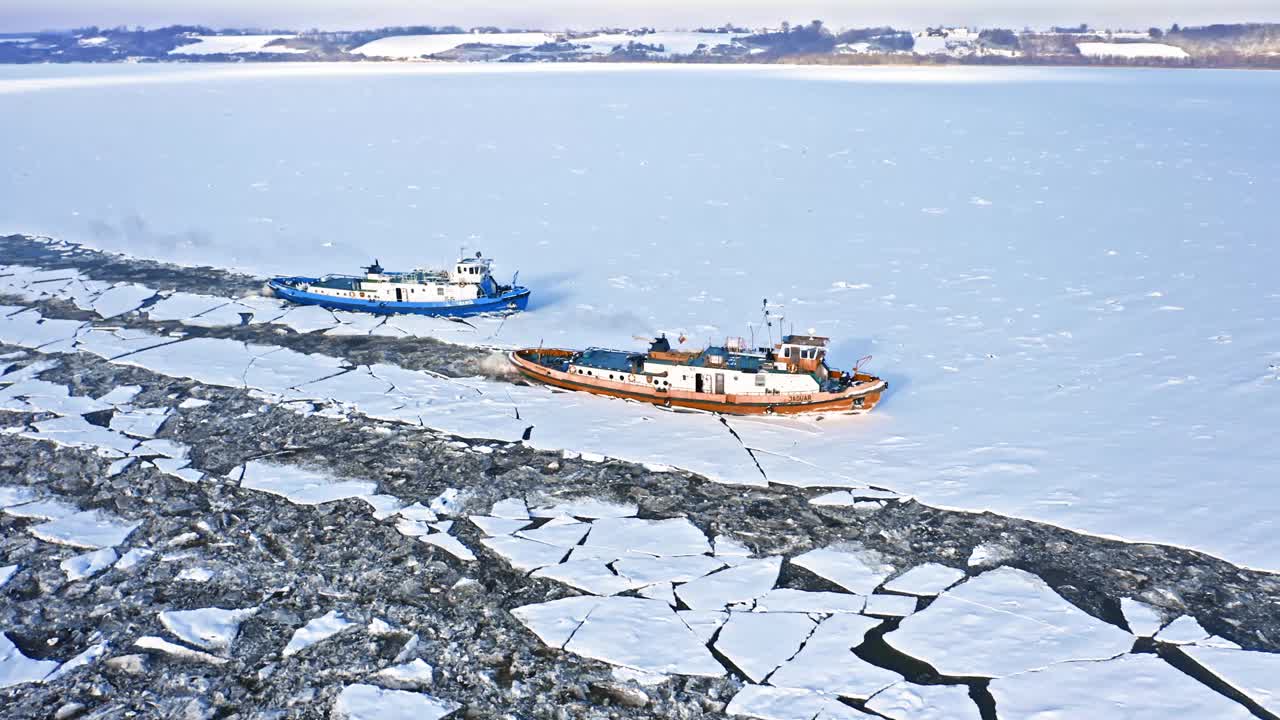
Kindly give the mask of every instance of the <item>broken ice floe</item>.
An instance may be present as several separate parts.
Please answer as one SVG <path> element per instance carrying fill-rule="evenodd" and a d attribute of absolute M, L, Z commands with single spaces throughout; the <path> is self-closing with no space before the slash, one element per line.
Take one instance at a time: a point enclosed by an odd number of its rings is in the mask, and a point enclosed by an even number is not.
<path fill-rule="evenodd" d="M 748 560 L 740 564 L 683 584 L 676 589 L 677 596 L 688 608 L 696 610 L 721 610 L 732 604 L 749 602 L 768 593 L 773 588 L 781 568 L 781 557 L 771 557 L 755 560 Z"/>
<path fill-rule="evenodd" d="M 27 657 L 8 637 L 5 633 L 0 632 L 0 688 L 8 687 L 26 682 L 38 682 L 44 679 L 58 667 L 58 663 L 54 661 L 38 660 Z"/>
<path fill-rule="evenodd" d="M 65 573 L 68 581 L 76 581 L 89 578 L 111 566 L 118 560 L 118 556 L 114 548 L 107 547 L 74 556 L 61 561 L 60 566 Z"/>
<path fill-rule="evenodd" d="M 1253 718 L 1252 714 L 1243 706 L 1210 689 L 1151 654 L 1129 654 L 1114 659 L 1057 663 L 1044 668 L 993 680 L 989 688 L 1001 717 L 1024 718 L 1056 717 L 1137 720 L 1166 720 L 1173 717 L 1213 718 L 1224 720 Z"/>
<path fill-rule="evenodd" d="M 141 649 L 154 651 L 185 660 L 200 662 L 216 665 L 226 664 L 227 659 L 180 645 L 156 636 L 144 636 L 139 638 L 134 642 L 134 646 Z"/>
<path fill-rule="evenodd" d="M 1249 651 L 1235 649 L 1186 645 L 1179 649 L 1208 672 L 1256 703 L 1269 713 L 1280 716 L 1280 653 Z"/>
<path fill-rule="evenodd" d="M 761 683 L 782 664 L 797 653 L 813 631 L 816 625 L 815 621 L 806 614 L 794 613 L 775 613 L 733 612 L 720 630 L 714 642 L 715 649 L 726 658 L 751 681 Z"/>
<path fill-rule="evenodd" d="M 255 460 L 251 461 L 232 473 L 232 477 L 239 477 L 241 487 L 278 495 L 296 504 L 309 505 L 321 504 L 349 498 L 360 498 L 373 495 L 376 491 L 376 483 L 369 481 L 339 480 L 328 474 L 291 465 L 273 464 Z"/>
<path fill-rule="evenodd" d="M 414 659 L 408 662 L 392 666 L 375 673 L 375 677 L 384 682 L 399 687 L 428 686 L 433 682 L 433 667 L 421 659 Z"/>
<path fill-rule="evenodd" d="M 1210 635 L 1193 617 L 1184 615 L 1177 618 L 1162 629 L 1154 636 L 1157 641 L 1180 645 L 1191 644 L 1208 639 Z"/>
<path fill-rule="evenodd" d="M 1133 645 L 1133 635 L 1080 611 L 1057 594 L 1042 579 L 1020 570 L 1002 567 L 972 578 L 939 595 L 929 607 L 904 619 L 899 628 L 885 635 L 885 641 L 898 650 L 927 663 L 944 675 L 1001 677 L 1071 660 L 1103 660 L 1127 652 Z"/>
<path fill-rule="evenodd" d="M 964 571 L 934 563 L 929 563 L 912 568 L 906 572 L 884 583 L 884 589 L 892 592 L 927 597 L 937 595 L 961 580 L 966 576 Z"/>
<path fill-rule="evenodd" d="M 755 685 L 746 685 L 734 696 L 725 710 L 730 715 L 758 718 L 762 720 L 865 720 L 867 715 L 841 702 L 838 697 L 806 690 Z"/>
<path fill-rule="evenodd" d="M 903 679 L 898 674 L 870 663 L 853 654 L 852 649 L 862 643 L 867 632 L 880 624 L 880 620 L 852 614 L 834 614 L 822 621 L 798 653 L 779 668 L 768 680 L 774 686 L 804 689 L 859 699 L 865 699 L 887 686 Z"/>
<path fill-rule="evenodd" d="M 1154 607 L 1131 598 L 1125 597 L 1120 600 L 1121 609 L 1131 632 L 1140 637 L 1152 637 L 1160 630 L 1163 621 L 1161 615 Z"/>
<path fill-rule="evenodd" d="M 282 652 L 282 657 L 288 657 L 347 629 L 356 626 L 355 622 L 349 620 L 336 610 L 332 610 L 324 615 L 309 621 L 303 626 L 295 631 Z"/>
<path fill-rule="evenodd" d="M 345 720 L 437 720 L 453 713 L 461 707 L 458 703 L 439 699 L 423 693 L 388 689 L 366 684 L 353 684 L 344 688 L 334 702 L 332 716 Z"/>
<path fill-rule="evenodd" d="M 904 682 L 900 682 L 883 689 L 865 702 L 867 708 L 891 720 L 981 720 L 980 710 L 970 697 L 968 687 L 963 685 L 922 685 Z"/>
<path fill-rule="evenodd" d="M 126 522 L 99 510 L 82 511 L 41 524 L 30 527 L 29 532 L 36 537 L 45 541 L 77 547 L 94 549 L 118 546 L 124 542 L 132 531 L 142 524 L 139 522 Z"/>
<path fill-rule="evenodd" d="M 255 614 L 259 608 L 254 607 L 242 609 L 224 609 L 215 607 L 189 610 L 171 611 L 162 611 L 159 615 L 160 622 L 169 632 L 182 641 L 205 650 L 224 652 L 229 650 L 237 635 L 242 622 Z"/>
<path fill-rule="evenodd" d="M 874 554 L 856 547 L 830 547 L 811 551 L 791 559 L 790 563 L 802 568 L 851 592 L 863 595 L 870 595 L 895 569 L 891 566 L 880 562 Z"/>

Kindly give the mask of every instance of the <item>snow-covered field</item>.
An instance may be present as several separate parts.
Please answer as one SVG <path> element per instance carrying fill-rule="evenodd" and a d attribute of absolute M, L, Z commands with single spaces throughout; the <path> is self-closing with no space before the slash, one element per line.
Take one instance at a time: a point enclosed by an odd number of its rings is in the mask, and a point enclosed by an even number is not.
<path fill-rule="evenodd" d="M 375 256 L 390 267 L 449 262 L 461 247 L 483 250 L 535 291 L 530 313 L 505 321 L 492 343 L 637 346 L 651 332 L 688 333 L 691 344 L 743 335 L 765 296 L 796 326 L 832 336 L 837 365 L 873 353 L 872 370 L 889 378 L 892 392 L 872 416 L 815 421 L 735 421 L 744 444 L 769 449 L 761 461 L 912 493 L 928 503 L 1039 519 L 1094 533 L 1194 547 L 1251 566 L 1277 570 L 1276 520 L 1280 506 L 1269 475 L 1280 459 L 1271 428 L 1280 426 L 1280 291 L 1272 275 L 1280 254 L 1270 240 L 1269 201 L 1280 189 L 1274 122 L 1280 79 L 1265 73 L 1124 71 L 642 68 L 438 70 L 391 65 L 372 69 L 0 68 L 0 232 L 40 233 L 158 259 L 288 273 L 350 272 Z M 722 454 L 740 474 L 743 457 L 687 441 L 663 448 L 660 413 L 638 452 L 663 451 L 656 461 L 711 472 Z M 573 443 L 573 433 L 543 425 L 534 440 Z M 600 436 L 592 442 L 626 443 L 627 435 Z"/>
<path fill-rule="evenodd" d="M 1189 57 L 1188 53 L 1179 47 L 1161 43 L 1138 42 L 1130 43 L 1083 42 L 1076 44 L 1082 55 L 1088 57 L 1156 58 L 1183 59 Z"/>
<path fill-rule="evenodd" d="M 194 36 L 196 43 L 179 46 L 170 51 L 170 55 L 194 55 L 256 53 L 298 53 L 306 51 L 279 45 L 272 46 L 268 44 L 274 41 L 296 37 L 291 35 L 231 35 L 226 36 Z"/>

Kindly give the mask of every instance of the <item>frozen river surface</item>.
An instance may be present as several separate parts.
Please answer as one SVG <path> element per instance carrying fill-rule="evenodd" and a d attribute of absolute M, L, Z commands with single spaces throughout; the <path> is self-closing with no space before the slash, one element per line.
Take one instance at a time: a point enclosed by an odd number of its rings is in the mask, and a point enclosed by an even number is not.
<path fill-rule="evenodd" d="M 1274 215 L 1280 191 L 1280 75 L 1247 72 L 979 69 L 449 68 L 382 64 L 366 66 L 134 67 L 0 67 L 0 232 L 44 234 L 142 256 L 270 273 L 348 272 L 376 257 L 389 267 L 449 262 L 460 247 L 483 250 L 534 290 L 532 312 L 505 322 L 495 343 L 637 347 L 650 332 L 688 333 L 691 345 L 743 334 L 766 296 L 798 330 L 831 335 L 839 366 L 874 354 L 870 368 L 891 381 L 891 392 L 875 414 L 858 418 L 737 424 L 744 442 L 858 481 L 916 495 L 931 504 L 1035 518 L 1097 534 L 1193 547 L 1254 568 L 1280 569 L 1275 473 L 1280 459 L 1280 281 Z"/>

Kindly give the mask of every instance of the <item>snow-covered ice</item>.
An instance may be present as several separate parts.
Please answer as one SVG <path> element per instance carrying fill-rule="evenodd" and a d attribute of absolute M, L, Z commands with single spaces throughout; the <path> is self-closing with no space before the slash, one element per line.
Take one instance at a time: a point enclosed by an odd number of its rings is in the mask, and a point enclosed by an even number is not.
<path fill-rule="evenodd" d="M 347 271 L 369 261 L 366 238 L 377 237 L 381 261 L 396 268 L 452 259 L 423 255 L 422 227 L 430 225 L 441 248 L 473 243 L 534 289 L 532 310 L 485 328 L 487 342 L 515 345 L 643 347 L 633 336 L 685 332 L 691 345 L 746 334 L 763 294 L 784 307 L 788 320 L 832 336 L 831 360 L 845 368 L 866 354 L 892 388 L 880 409 L 868 416 L 787 423 L 788 432 L 746 434 L 789 481 L 832 473 L 940 506 L 1024 517 L 1133 541 L 1173 543 L 1267 570 L 1279 555 L 1271 521 L 1280 509 L 1265 469 L 1280 466 L 1280 451 L 1264 430 L 1280 424 L 1271 354 L 1280 340 L 1267 269 L 1277 265 L 1277 247 L 1251 240 L 1270 228 L 1263 198 L 1280 191 L 1271 163 L 1272 133 L 1255 120 L 1275 114 L 1274 78 L 1265 73 L 1226 73 L 1222 83 L 1194 74 L 1060 68 L 527 67 L 364 63 L 267 67 L 148 67 L 6 68 L 0 79 L 0 132 L 29 139 L 10 158 L 25 174 L 0 177 L 0 225 L 164 260 L 239 268 L 264 275 Z M 511 396 L 539 417 L 517 428 L 466 419 L 478 436 L 517 438 L 530 423 L 535 447 L 578 450 L 693 470 L 724 481 L 764 483 L 750 458 L 714 418 L 661 412 L 621 402 L 522 389 Z M 55 325 L 7 316 L 0 332 L 25 347 L 64 341 L 80 324 Z M 373 116 L 387 125 L 379 137 L 315 158 L 314 147 Z M 184 150 L 184 161 L 209 172 L 175 173 L 162 159 L 174 138 L 172 127 L 207 140 Z M 800 113 L 812 124 L 803 147 L 790 137 Z M 754 253 L 780 236 L 789 238 L 783 255 Z M 79 118 L 96 117 L 97 135 L 77 133 Z M 530 122 L 509 123 L 511 103 L 519 102 Z M 221 363 L 217 354 L 196 353 L 186 364 Z M 103 93 L 146 84 L 164 93 Z M 526 171 L 533 166 L 544 180 L 530 193 Z M 775 97 L 777 112 L 759 112 L 761 96 Z M 243 153 L 247 136 L 272 152 Z M 621 255 L 594 252 L 622 237 Z M 281 117 L 320 118 L 302 130 Z M 837 281 L 871 288 L 830 292 Z M 139 117 L 163 130 L 138 134 Z M 438 113 L 442 96 L 459 112 Z M 260 223 L 265 202 L 275 223 Z M 266 97 L 279 114 L 260 113 Z"/>
<path fill-rule="evenodd" d="M 1121 609 L 1127 624 L 1132 633 L 1141 637 L 1153 637 L 1161 629 L 1163 622 L 1162 617 L 1156 609 L 1150 605 L 1131 598 L 1125 597 L 1120 600 Z"/>
<path fill-rule="evenodd" d="M 433 667 L 418 657 L 408 662 L 388 667 L 374 674 L 384 681 L 389 681 L 403 684 L 418 685 L 430 685 L 433 680 Z"/>
<path fill-rule="evenodd" d="M 761 720 L 865 720 L 868 715 L 844 704 L 836 696 L 800 689 L 772 687 L 763 685 L 745 685 L 729 702 L 726 711 L 730 715 L 757 718 Z"/>
<path fill-rule="evenodd" d="M 192 649 L 157 636 L 143 636 L 134 641 L 134 646 L 146 650 L 150 650 L 173 656 L 181 659 L 217 665 L 225 664 L 227 659 L 205 652 Z"/>
<path fill-rule="evenodd" d="M 676 518 L 661 520 L 650 520 L 635 518 L 603 518 L 594 521 L 584 545 L 591 548 L 613 550 L 621 557 L 627 555 L 674 556 L 711 554 L 711 546 L 704 533 L 685 518 Z"/>
<path fill-rule="evenodd" d="M 873 594 L 867 598 L 866 606 L 863 612 L 868 615 L 883 617 L 904 617 L 914 612 L 918 603 L 915 597 L 909 596 L 885 594 Z"/>
<path fill-rule="evenodd" d="M 989 689 L 1002 717 L 1025 718 L 1089 718 L 1093 720 L 1166 720 L 1172 717 L 1191 717 L 1227 720 L 1253 718 L 1252 714 L 1243 706 L 1210 689 L 1152 654 L 1132 654 L 1109 660 L 1056 663 L 1046 668 L 992 680 Z"/>
<path fill-rule="evenodd" d="M 1131 634 L 1091 616 L 1067 602 L 1038 577 L 1014 568 L 999 568 L 975 577 L 939 595 L 929 607 L 904 619 L 899 628 L 883 636 L 890 646 L 935 668 L 941 675 L 1002 677 L 1072 660 L 1104 660 L 1129 651 L 1135 641 Z"/>
<path fill-rule="evenodd" d="M 656 600 L 614 596 L 601 599 L 564 646 L 566 651 L 612 664 L 647 672 L 716 677 L 725 674 L 725 670 L 667 603 Z"/>
<path fill-rule="evenodd" d="M 1190 644 L 1209 639 L 1210 633 L 1203 628 L 1195 618 L 1183 614 L 1175 619 L 1153 636 L 1157 641 L 1180 645 Z"/>
<path fill-rule="evenodd" d="M 517 570 L 532 571 L 545 566 L 561 562 L 569 553 L 569 548 L 508 536 L 499 536 L 481 539 L 481 543 L 499 556 Z"/>
<path fill-rule="evenodd" d="M 1135 42 L 1116 43 L 1110 42 L 1079 42 L 1077 47 L 1082 55 L 1089 57 L 1155 58 L 1170 59 L 1185 59 L 1189 58 L 1187 51 L 1180 47 L 1163 43 Z"/>
<path fill-rule="evenodd" d="M 62 517 L 28 528 L 32 535 L 45 541 L 77 547 L 95 549 L 120 545 L 142 522 L 126 522 L 100 510 L 86 510 Z"/>
<path fill-rule="evenodd" d="M 285 40 L 295 37 L 291 35 L 233 35 L 201 36 L 190 36 L 195 42 L 181 45 L 171 50 L 169 54 L 176 55 L 240 54 L 247 53 L 297 53 L 306 51 L 281 45 L 270 45 L 274 41 Z"/>

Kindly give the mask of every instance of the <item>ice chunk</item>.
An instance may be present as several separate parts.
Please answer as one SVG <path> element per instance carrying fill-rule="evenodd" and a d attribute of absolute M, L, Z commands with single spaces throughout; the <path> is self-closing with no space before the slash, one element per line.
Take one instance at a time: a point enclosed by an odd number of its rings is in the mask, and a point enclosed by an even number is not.
<path fill-rule="evenodd" d="M 867 603 L 863 612 L 868 615 L 886 617 L 904 617 L 916 611 L 917 599 L 912 596 L 879 594 L 873 594 L 867 598 Z"/>
<path fill-rule="evenodd" d="M 496 518 L 502 518 L 515 520 L 519 519 L 521 520 L 529 518 L 528 508 L 523 500 L 518 498 L 507 498 L 494 504 L 490 511 L 490 515 Z"/>
<path fill-rule="evenodd" d="M 1154 636 L 1157 641 L 1180 645 L 1195 643 L 1206 639 L 1211 635 L 1198 622 L 1194 617 L 1184 615 L 1178 617 Z"/>
<path fill-rule="evenodd" d="M 108 648 L 104 642 L 90 646 L 61 665 L 46 678 L 46 682 L 52 682 L 80 668 L 94 663 L 106 655 Z"/>
<path fill-rule="evenodd" d="M 755 604 L 754 611 L 832 614 L 830 613 L 862 613 L 868 599 L 864 596 L 846 593 L 828 592 L 812 592 L 786 588 L 775 588 L 758 599 Z"/>
<path fill-rule="evenodd" d="M 119 406 L 129 404 L 142 391 L 142 387 L 137 385 L 118 386 L 97 399 L 101 402 L 115 406 Z"/>
<path fill-rule="evenodd" d="M 723 675 L 725 670 L 701 641 L 676 614 L 667 603 L 655 600 L 614 596 L 603 598 L 565 645 L 565 650 L 589 658 L 646 672 L 715 677 Z"/>
<path fill-rule="evenodd" d="M 1253 716 L 1245 707 L 1221 695 L 1174 668 L 1154 654 L 1128 654 L 1114 659 L 1096 662 L 1062 662 L 1042 669 L 993 680 L 989 688 L 1002 718 L 1090 718 L 1098 720 L 1165 720 L 1176 717 L 1249 720 Z"/>
<path fill-rule="evenodd" d="M 369 481 L 339 480 L 328 474 L 289 465 L 271 464 L 255 460 L 244 465 L 241 487 L 258 490 L 281 496 L 299 505 L 313 505 L 351 498 L 358 498 L 375 494 L 376 483 Z"/>
<path fill-rule="evenodd" d="M 1258 704 L 1272 714 L 1280 715 L 1280 654 L 1275 653 L 1190 645 L 1183 645 L 1180 650 L 1212 674 Z"/>
<path fill-rule="evenodd" d="M 528 526 L 530 522 L 528 519 L 513 519 L 491 516 L 482 516 L 472 515 L 467 518 L 487 536 L 508 535 Z"/>
<path fill-rule="evenodd" d="M 32 439 L 49 441 L 59 445 L 99 450 L 101 455 L 108 457 L 121 457 L 130 453 L 138 445 L 137 441 L 110 430 L 89 423 L 79 415 L 54 418 L 33 423 L 34 432 L 24 431 L 19 435 Z"/>
<path fill-rule="evenodd" d="M 529 514 L 534 517 L 546 518 L 564 515 L 578 518 L 591 519 L 633 517 L 638 511 L 637 505 L 629 503 L 617 503 L 589 498 L 578 498 L 573 500 L 563 501 L 553 506 L 547 506 L 532 509 Z"/>
<path fill-rule="evenodd" d="M 967 561 L 968 566 L 972 568 L 994 567 L 1003 563 L 1012 557 L 1012 552 L 1007 548 L 997 544 L 985 543 L 975 547 Z"/>
<path fill-rule="evenodd" d="M 576 545 L 593 529 L 589 523 L 574 522 L 562 524 L 547 524 L 535 529 L 520 531 L 514 536 L 568 549 Z"/>
<path fill-rule="evenodd" d="M 37 495 L 34 489 L 27 486 L 0 485 L 0 508 L 6 508 L 17 505 L 28 503 L 36 499 Z"/>
<path fill-rule="evenodd" d="M 810 504 L 821 506 L 848 507 L 856 506 L 869 500 L 904 500 L 904 496 L 893 492 L 868 488 L 861 489 L 835 491 L 812 498 Z"/>
<path fill-rule="evenodd" d="M 637 584 L 615 574 L 604 564 L 595 560 L 571 560 L 560 564 L 546 566 L 534 572 L 533 577 L 547 578 L 596 595 L 612 595 L 635 588 Z"/>
<path fill-rule="evenodd" d="M 677 596 L 692 610 L 721 610 L 733 603 L 748 602 L 763 595 L 773 588 L 781 568 L 781 557 L 770 557 L 757 560 L 748 560 L 739 565 L 708 575 L 685 584 L 676 589 Z"/>
<path fill-rule="evenodd" d="M 156 651 L 171 655 L 182 659 L 196 661 L 216 665 L 226 664 L 226 659 L 179 645 L 155 636 L 144 636 L 139 638 L 134 642 L 135 646 L 143 649 Z"/>
<path fill-rule="evenodd" d="M 155 555 L 154 551 L 143 548 L 134 548 L 125 553 L 115 564 L 115 569 L 125 571 L 129 570 L 143 563 Z"/>
<path fill-rule="evenodd" d="M 676 614 L 704 644 L 710 643 L 712 638 L 728 619 L 730 614 L 726 611 L 713 611 L 681 610 Z"/>
<path fill-rule="evenodd" d="M 118 558 L 116 551 L 112 548 L 107 547 L 74 556 L 61 561 L 60 566 L 66 574 L 68 581 L 76 581 L 89 578 L 114 564 Z"/>
<path fill-rule="evenodd" d="M 966 573 L 958 569 L 935 563 L 927 563 L 913 568 L 884 584 L 884 589 L 893 592 L 927 597 L 937 595 L 964 578 Z"/>
<path fill-rule="evenodd" d="M 3 587 L 16 573 L 19 568 L 17 564 L 0 567 L 0 587 Z"/>
<path fill-rule="evenodd" d="M 459 514 L 462 508 L 460 493 L 456 488 L 448 488 L 429 503 L 429 508 L 434 512 L 442 516 L 451 516 Z"/>
<path fill-rule="evenodd" d="M 272 321 L 275 324 L 285 325 L 302 334 L 333 328 L 339 324 L 332 312 L 318 306 L 307 305 L 294 307 Z"/>
<path fill-rule="evenodd" d="M 14 517 L 53 520 L 69 517 L 79 512 L 77 507 L 62 500 L 47 498 L 10 506 L 4 508 L 4 513 Z"/>
<path fill-rule="evenodd" d="M 592 525 L 591 533 L 584 545 L 597 548 L 610 548 L 618 552 L 620 556 L 628 554 L 643 554 L 660 556 L 707 555 L 711 553 L 711 547 L 704 533 L 685 518 L 652 520 L 624 517 L 598 519 Z"/>
<path fill-rule="evenodd" d="M 500 536 L 481 539 L 481 543 L 500 556 L 516 570 L 531 571 L 545 566 L 559 563 L 569 551 L 564 548 L 510 536 Z"/>
<path fill-rule="evenodd" d="M 73 347 L 72 342 L 85 324 L 79 321 L 68 320 L 46 319 L 33 309 L 0 318 L 0 342 L 7 344 L 48 352 L 71 351 Z"/>
<path fill-rule="evenodd" d="M 178 581 L 184 581 L 202 583 L 207 582 L 213 578 L 213 573 L 208 569 L 201 567 L 188 567 L 180 571 L 174 578 Z"/>
<path fill-rule="evenodd" d="M 468 562 L 476 560 L 474 553 L 455 537 L 443 532 L 438 532 L 418 537 L 420 541 L 442 549 L 462 561 Z"/>
<path fill-rule="evenodd" d="M 282 657 L 288 657 L 304 649 L 331 637 L 336 634 L 356 625 L 336 610 L 332 610 L 322 616 L 311 620 L 295 631 L 282 653 Z"/>
<path fill-rule="evenodd" d="M 808 615 L 797 613 L 769 613 L 733 612 L 726 623 L 720 629 L 714 643 L 715 648 L 749 679 L 754 682 L 761 682 L 780 665 L 797 653 L 817 624 Z"/>
<path fill-rule="evenodd" d="M 719 535 L 714 538 L 713 544 L 715 556 L 734 557 L 749 557 L 753 554 L 749 547 L 740 541 L 729 536 Z"/>
<path fill-rule="evenodd" d="M 166 321 L 183 321 L 201 314 L 230 302 L 227 298 L 181 292 L 175 292 L 159 300 L 145 310 L 148 317 L 153 321 L 161 322 Z"/>
<path fill-rule="evenodd" d="M 893 570 L 892 566 L 879 562 L 872 553 L 852 546 L 848 547 L 833 546 L 814 550 L 793 558 L 789 562 L 854 593 L 869 596 Z"/>
<path fill-rule="evenodd" d="M 6 634 L 0 631 L 0 688 L 9 687 L 24 683 L 41 681 L 57 669 L 59 663 L 53 661 L 32 659 L 25 656 L 17 646 L 12 643 Z"/>
<path fill-rule="evenodd" d="M 90 510 L 80 512 L 29 528 L 32 535 L 45 541 L 77 547 L 94 549 L 121 545 L 142 522 L 126 522 L 98 510 Z"/>
<path fill-rule="evenodd" d="M 726 709 L 726 713 L 732 716 L 742 716 L 767 720 L 866 720 L 867 715 L 841 703 L 837 697 L 806 690 L 772 687 L 760 685 L 746 685 L 732 699 Z"/>
<path fill-rule="evenodd" d="M 602 602 L 601 598 L 590 596 L 577 596 L 515 608 L 511 612 L 514 617 L 536 635 L 542 642 L 551 647 L 562 648 L 597 606 Z"/>
<path fill-rule="evenodd" d="M 134 310 L 156 294 L 154 290 L 141 285 L 130 283 L 120 283 L 97 296 L 91 303 L 92 310 L 104 319 L 109 319 Z"/>
<path fill-rule="evenodd" d="M 973 578 L 940 595 L 928 608 L 904 619 L 898 629 L 885 635 L 885 640 L 894 648 L 927 663 L 943 675 L 1001 677 L 1071 660 L 1106 659 L 1128 651 L 1133 643 L 1133 635 L 1090 616 L 1060 597 L 1038 577 L 1017 569 L 1002 567 Z"/>
<path fill-rule="evenodd" d="M 852 649 L 864 641 L 866 633 L 880 624 L 879 620 L 852 614 L 835 614 L 822 621 L 799 653 L 780 668 L 769 679 L 770 684 L 777 686 L 826 692 L 857 699 L 865 699 L 889 685 L 903 680 L 897 673 L 871 664 L 853 654 Z"/>
<path fill-rule="evenodd" d="M 376 673 L 376 677 L 396 683 L 408 685 L 430 685 L 433 681 L 433 667 L 421 659 L 415 659 L 408 662 L 386 668 Z"/>
<path fill-rule="evenodd" d="M 108 426 L 112 430 L 127 435 L 138 437 L 153 438 L 169 416 L 170 410 L 166 408 L 136 408 L 126 411 L 118 411 L 113 414 Z"/>
<path fill-rule="evenodd" d="M 1130 629 L 1134 634 L 1140 637 L 1153 637 L 1160 629 L 1162 625 L 1162 618 L 1159 612 L 1152 606 L 1125 596 L 1120 600 L 1121 610 Z"/>
<path fill-rule="evenodd" d="M 725 563 L 721 560 L 703 555 L 689 555 L 673 557 L 623 557 L 613 564 L 614 569 L 633 583 L 637 587 L 660 582 L 689 582 L 724 567 Z"/>
<path fill-rule="evenodd" d="M 891 720 L 980 720 L 982 714 L 969 695 L 969 687 L 962 685 L 921 685 L 905 682 L 901 682 L 884 689 L 869 699 L 866 704 L 867 708 Z"/>
<path fill-rule="evenodd" d="M 439 699 L 427 694 L 401 690 L 391 690 L 365 684 L 355 684 L 345 687 L 334 702 L 332 714 L 336 719 L 347 720 L 437 720 L 453 713 L 461 707 L 458 703 Z"/>
<path fill-rule="evenodd" d="M 403 517 L 416 521 L 427 523 L 431 523 L 435 522 L 439 519 L 435 512 L 420 503 L 415 503 L 401 509 L 396 513 Z"/>
<path fill-rule="evenodd" d="M 179 611 L 163 611 L 159 613 L 159 619 L 162 625 L 177 638 L 191 645 L 213 651 L 227 651 L 233 644 L 242 622 L 256 614 L 259 608 L 227 609 L 213 607 Z"/>

